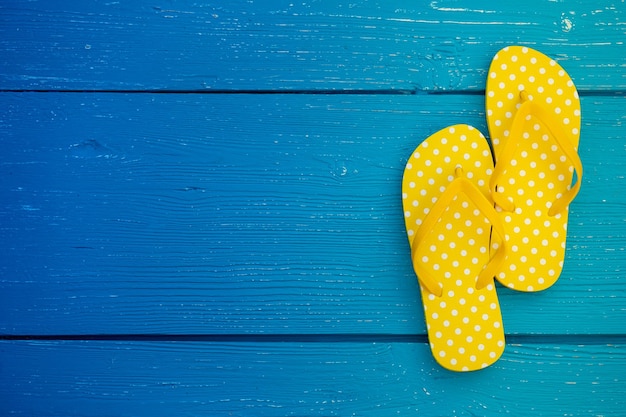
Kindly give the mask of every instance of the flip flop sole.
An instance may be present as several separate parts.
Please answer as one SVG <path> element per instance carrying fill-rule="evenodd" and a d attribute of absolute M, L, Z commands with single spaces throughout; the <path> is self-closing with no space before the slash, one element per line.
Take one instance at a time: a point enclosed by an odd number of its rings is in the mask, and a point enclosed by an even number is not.
<path fill-rule="evenodd" d="M 476 289 L 477 277 L 490 258 L 489 252 L 491 224 L 465 194 L 458 194 L 439 218 L 431 232 L 424 236 L 413 259 L 439 282 L 441 289 L 441 296 L 431 293 L 420 279 L 420 285 L 429 340 L 433 355 L 437 362 L 445 368 L 455 371 L 469 371 L 483 368 L 495 362 L 502 354 L 505 343 L 500 307 L 493 281 L 480 289 Z M 416 244 L 415 237 L 430 211 L 455 178 L 455 169 L 462 168 L 466 178 L 477 187 L 486 199 L 489 193 L 489 177 L 493 170 L 493 162 L 488 143 L 479 131 L 468 125 L 455 125 L 433 134 L 417 147 L 407 162 L 402 182 L 402 198 L 407 234 L 411 247 Z"/>
<path fill-rule="evenodd" d="M 507 168 L 499 178 L 496 190 L 515 205 L 514 211 L 501 211 L 510 251 L 506 262 L 497 278 L 504 286 L 521 291 L 538 291 L 548 288 L 556 282 L 562 270 L 565 254 L 568 213 L 567 208 L 554 216 L 548 214 L 551 205 L 569 189 L 573 176 L 574 167 L 551 136 L 553 131 L 539 118 L 531 114 L 524 120 L 522 133 L 513 158 L 504 162 L 501 157 L 504 146 L 509 138 L 516 114 L 523 100 L 521 92 L 550 113 L 550 118 L 560 124 L 558 128 L 567 135 L 574 148 L 578 148 L 581 120 L 579 96 L 572 80 L 560 65 L 545 55 L 530 48 L 518 46 L 510 46 L 498 52 L 491 63 L 487 82 L 486 105 L 488 126 L 493 146 L 496 164 L 506 164 Z"/>

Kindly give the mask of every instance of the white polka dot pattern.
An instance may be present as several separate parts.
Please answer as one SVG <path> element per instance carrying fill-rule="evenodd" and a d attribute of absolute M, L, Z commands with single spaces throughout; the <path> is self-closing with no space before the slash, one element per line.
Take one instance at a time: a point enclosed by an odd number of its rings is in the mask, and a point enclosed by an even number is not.
<path fill-rule="evenodd" d="M 504 286 L 521 291 L 539 291 L 549 287 L 555 283 L 561 273 L 565 252 L 568 209 L 550 217 L 548 211 L 552 204 L 570 188 L 573 177 L 574 166 L 557 144 L 551 132 L 541 119 L 531 114 L 524 122 L 521 137 L 516 138 L 519 142 L 512 160 L 502 161 L 499 157 L 510 134 L 517 111 L 520 107 L 523 99 L 531 100 L 550 111 L 551 118 L 560 123 L 559 129 L 565 132 L 576 150 L 579 142 L 581 119 L 579 96 L 571 79 L 558 63 L 546 56 L 530 48 L 518 46 L 510 46 L 498 52 L 493 60 L 488 73 L 486 100 L 487 119 L 497 165 L 506 163 L 506 169 L 497 179 L 496 190 L 515 206 L 512 211 L 500 209 L 506 232 L 506 239 L 510 249 L 504 269 L 496 277 Z M 493 244 L 499 244 L 495 238 Z"/>
<path fill-rule="evenodd" d="M 489 249 L 491 225 L 483 215 L 462 192 L 456 196 L 432 229 L 422 240 L 413 262 L 419 262 L 438 282 L 442 290 L 440 297 L 432 293 L 420 282 L 423 305 L 431 349 L 436 360 L 445 368 L 456 371 L 469 371 L 483 368 L 495 362 L 501 355 L 504 349 L 504 333 L 499 303 L 493 282 L 480 289 L 476 288 L 477 277 L 490 259 Z M 455 178 L 455 170 L 461 166 L 466 178 L 476 185 L 485 198 L 489 195 L 488 182 L 493 169 L 491 152 L 485 138 L 479 131 L 468 125 L 455 125 L 435 133 L 419 145 L 407 162 L 403 177 L 402 194 L 406 228 L 410 245 L 414 246 L 414 237 L 438 199 Z"/>

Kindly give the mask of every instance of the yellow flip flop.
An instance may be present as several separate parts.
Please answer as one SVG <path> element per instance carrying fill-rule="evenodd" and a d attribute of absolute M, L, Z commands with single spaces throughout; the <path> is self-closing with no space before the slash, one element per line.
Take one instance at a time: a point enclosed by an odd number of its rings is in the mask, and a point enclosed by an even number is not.
<path fill-rule="evenodd" d="M 501 356 L 505 345 L 501 313 L 493 278 L 506 258 L 506 246 L 502 244 L 490 259 L 490 236 L 493 232 L 504 238 L 504 229 L 489 197 L 489 179 L 493 170 L 492 154 L 484 136 L 477 130 L 467 125 L 455 125 L 433 134 L 416 148 L 405 167 L 402 186 L 402 197 L 406 228 L 410 246 L 413 265 L 420 285 L 430 345 L 434 358 L 442 367 L 455 371 L 471 371 L 489 366 Z"/>
<path fill-rule="evenodd" d="M 491 64 L 487 82 L 486 105 L 488 126 L 493 146 L 496 164 L 490 183 L 491 193 L 506 229 L 506 241 L 510 250 L 506 262 L 496 277 L 504 286 L 520 291 L 538 291 L 548 288 L 556 282 L 562 270 L 565 255 L 568 206 L 579 191 L 582 177 L 582 163 L 577 152 L 581 123 L 580 100 L 572 79 L 556 61 L 529 47 L 511 46 L 498 51 Z M 572 186 L 574 171 L 577 179 Z"/>

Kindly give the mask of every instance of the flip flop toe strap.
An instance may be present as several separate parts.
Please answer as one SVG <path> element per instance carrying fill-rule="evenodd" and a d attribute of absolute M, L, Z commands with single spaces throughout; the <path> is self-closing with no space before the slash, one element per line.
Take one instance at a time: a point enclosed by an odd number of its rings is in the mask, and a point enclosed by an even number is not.
<path fill-rule="evenodd" d="M 476 288 L 480 290 L 490 283 L 501 267 L 506 257 L 505 230 L 498 214 L 490 202 L 475 185 L 464 176 L 462 168 L 457 167 L 455 171 L 455 178 L 444 191 L 423 221 L 413 238 L 412 247 L 412 257 L 414 270 L 421 284 L 430 292 L 439 297 L 443 294 L 443 283 L 435 278 L 419 259 L 418 255 L 420 246 L 426 236 L 433 231 L 437 223 L 457 195 L 463 194 L 467 196 L 474 205 L 491 223 L 494 231 L 501 237 L 502 243 L 493 256 L 479 274 L 476 283 Z"/>
<path fill-rule="evenodd" d="M 572 165 L 576 174 L 576 182 L 550 205 L 548 215 L 553 216 L 563 211 L 572 201 L 579 192 L 583 173 L 582 163 L 578 153 L 568 135 L 564 130 L 561 122 L 545 107 L 528 98 L 526 91 L 521 91 L 520 96 L 522 102 L 514 117 L 506 143 L 500 153 L 492 176 L 490 180 L 490 189 L 495 203 L 503 209 L 511 212 L 515 210 L 515 204 L 501 193 L 497 192 L 498 184 L 504 172 L 510 165 L 520 144 L 520 140 L 524 131 L 524 124 L 528 116 L 533 116 L 538 118 L 550 132 L 551 137 Z"/>

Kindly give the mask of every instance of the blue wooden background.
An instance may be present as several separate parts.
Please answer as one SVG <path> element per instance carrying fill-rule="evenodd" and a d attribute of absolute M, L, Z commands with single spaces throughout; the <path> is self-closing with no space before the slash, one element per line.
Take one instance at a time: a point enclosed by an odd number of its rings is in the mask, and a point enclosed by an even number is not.
<path fill-rule="evenodd" d="M 538 1 L 518 2 L 466 1 L 388 1 L 353 3 L 333 1 L 126 2 L 128 1 L 2 1 L 0 15 L 0 415 L 36 416 L 356 415 L 361 416 L 418 415 L 622 416 L 626 407 L 626 100 L 626 4 L 622 1 Z M 502 358 L 488 370 L 460 375 L 440 368 L 431 357 L 404 230 L 400 193 L 402 170 L 411 151 L 428 135 L 452 123 L 470 123 L 486 132 L 484 97 L 486 72 L 494 52 L 509 44 L 529 45 L 557 59 L 573 78 L 582 96 L 583 121 L 580 151 L 586 170 L 582 191 L 571 207 L 565 268 L 556 286 L 539 294 L 522 294 L 499 288 L 508 345 Z"/>

